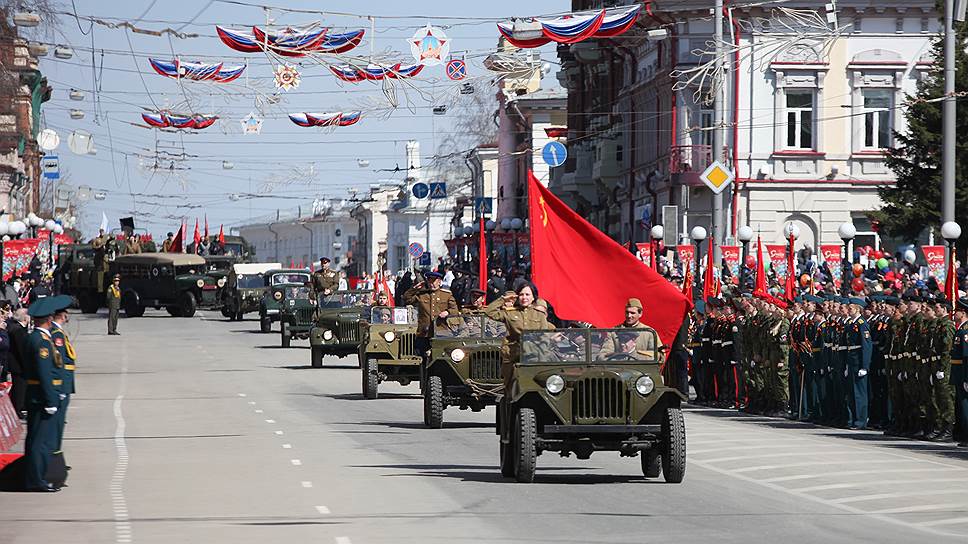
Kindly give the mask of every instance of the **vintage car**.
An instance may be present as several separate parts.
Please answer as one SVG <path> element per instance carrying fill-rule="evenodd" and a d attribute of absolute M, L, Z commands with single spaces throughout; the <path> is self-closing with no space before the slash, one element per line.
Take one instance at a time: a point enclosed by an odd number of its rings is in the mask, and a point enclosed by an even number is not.
<path fill-rule="evenodd" d="M 386 381 L 393 381 L 405 386 L 413 382 L 420 383 L 422 358 L 415 348 L 415 342 L 417 315 L 413 307 L 397 307 L 375 306 L 370 308 L 369 320 L 360 323 L 362 337 L 358 354 L 362 369 L 362 390 L 365 399 L 377 399 L 379 384 Z"/>
<path fill-rule="evenodd" d="M 281 345 L 284 349 L 290 347 L 292 339 L 307 339 L 314 322 L 316 314 L 316 305 L 313 292 L 310 285 L 283 284 L 274 286 L 270 288 L 273 298 L 280 301 L 279 321 L 280 323 Z M 281 299 L 275 296 L 282 293 Z"/>
<path fill-rule="evenodd" d="M 217 287 L 215 280 L 204 273 L 205 260 L 197 255 L 174 253 L 143 253 L 118 256 L 111 264 L 108 278 L 117 272 L 121 277 L 121 305 L 127 317 L 141 317 L 147 307 L 165 307 L 169 314 L 176 317 L 192 317 L 198 308 L 216 308 L 220 304 L 216 297 Z"/>
<path fill-rule="evenodd" d="M 310 330 L 311 362 L 314 368 L 322 367 L 322 360 L 324 355 L 336 355 L 340 357 L 358 353 L 361 340 L 360 321 L 369 317 L 368 309 L 372 301 L 372 291 L 360 289 L 339 291 L 319 299 L 315 325 Z"/>
<path fill-rule="evenodd" d="M 525 332 L 521 339 L 519 360 L 514 361 L 508 386 L 498 408 L 497 432 L 500 437 L 500 463 L 502 474 L 522 482 L 534 481 L 537 456 L 546 451 L 555 451 L 566 457 L 573 453 L 580 459 L 587 459 L 594 451 L 617 451 L 623 456 L 640 456 L 644 477 L 655 478 L 662 474 L 667 483 L 680 483 L 684 477 L 686 462 L 685 425 L 680 405 L 686 398 L 676 389 L 664 385 L 660 373 L 661 353 L 656 349 L 657 335 L 650 329 L 583 329 Z"/>
<path fill-rule="evenodd" d="M 260 324 L 260 330 L 264 333 L 270 332 L 272 322 L 279 320 L 281 307 L 282 293 L 278 291 L 272 292 L 271 287 L 285 285 L 305 285 L 311 281 L 311 276 L 309 271 L 305 269 L 280 269 L 267 270 L 263 275 L 265 292 L 259 304 Z"/>
<path fill-rule="evenodd" d="M 267 289 L 265 282 L 264 275 L 267 271 L 281 268 L 280 263 L 235 263 L 228 275 L 227 282 L 221 291 L 222 303 L 222 315 L 236 321 L 243 320 L 244 314 L 259 311 L 262 299 Z"/>
<path fill-rule="evenodd" d="M 484 316 L 474 316 L 452 316 L 435 322 L 430 352 L 424 370 L 423 386 L 424 406 L 424 423 L 430 428 L 441 428 L 443 424 L 443 411 L 450 406 L 456 406 L 463 410 L 470 409 L 476 412 L 487 406 L 496 404 L 497 397 L 504 390 L 501 374 L 501 348 L 507 332 L 505 325 Z"/>

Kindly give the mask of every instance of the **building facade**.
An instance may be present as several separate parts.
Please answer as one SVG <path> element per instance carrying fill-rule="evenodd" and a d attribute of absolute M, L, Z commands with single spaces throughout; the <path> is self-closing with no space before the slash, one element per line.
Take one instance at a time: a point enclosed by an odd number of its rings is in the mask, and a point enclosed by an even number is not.
<path fill-rule="evenodd" d="M 244 225 L 238 228 L 239 234 L 251 244 L 255 251 L 255 260 L 262 262 L 278 262 L 285 266 L 318 266 L 318 260 L 322 257 L 330 257 L 334 269 L 343 269 L 353 262 L 358 236 L 358 222 L 349 214 L 356 204 L 346 200 L 316 200 L 312 207 L 312 213 L 305 216 L 298 212 L 294 217 L 277 216 L 274 220 Z"/>

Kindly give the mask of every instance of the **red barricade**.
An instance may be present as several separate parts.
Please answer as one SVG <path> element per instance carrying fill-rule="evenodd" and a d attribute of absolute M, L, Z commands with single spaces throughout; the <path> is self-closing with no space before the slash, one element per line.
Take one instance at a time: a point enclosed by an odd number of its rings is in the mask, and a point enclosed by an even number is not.
<path fill-rule="evenodd" d="M 23 431 L 23 427 L 10 399 L 10 384 L 0 383 L 0 452 L 8 451 L 16 445 L 20 438 Z"/>

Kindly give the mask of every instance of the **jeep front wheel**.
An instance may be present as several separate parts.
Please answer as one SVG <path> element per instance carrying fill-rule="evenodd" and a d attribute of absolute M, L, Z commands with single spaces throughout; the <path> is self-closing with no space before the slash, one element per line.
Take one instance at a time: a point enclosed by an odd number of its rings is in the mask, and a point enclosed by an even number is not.
<path fill-rule="evenodd" d="M 658 478 L 662 473 L 661 457 L 655 447 L 647 450 L 643 450 L 640 454 L 641 466 L 643 474 L 646 478 Z"/>
<path fill-rule="evenodd" d="M 134 318 L 144 316 L 145 309 L 138 300 L 137 295 L 131 293 L 124 301 L 124 308 L 126 317 Z"/>
<path fill-rule="evenodd" d="M 365 364 L 363 364 L 362 377 L 363 395 L 365 399 L 376 399 L 378 395 L 379 378 L 377 361 L 371 358 L 367 358 Z"/>
<path fill-rule="evenodd" d="M 536 469 L 536 450 L 535 446 L 536 432 L 536 423 L 534 411 L 529 408 L 521 408 L 515 419 L 513 442 L 514 466 L 514 476 L 518 482 L 527 483 L 533 482 Z"/>
<path fill-rule="evenodd" d="M 442 428 L 443 422 L 443 414 L 444 406 L 442 381 L 440 376 L 429 376 L 428 383 L 424 396 L 424 416 L 425 422 L 428 427 L 438 429 Z"/>
<path fill-rule="evenodd" d="M 681 483 L 685 475 L 686 463 L 686 435 L 683 415 L 681 410 L 677 408 L 668 408 L 663 423 L 663 439 L 661 457 L 662 472 L 666 483 Z"/>

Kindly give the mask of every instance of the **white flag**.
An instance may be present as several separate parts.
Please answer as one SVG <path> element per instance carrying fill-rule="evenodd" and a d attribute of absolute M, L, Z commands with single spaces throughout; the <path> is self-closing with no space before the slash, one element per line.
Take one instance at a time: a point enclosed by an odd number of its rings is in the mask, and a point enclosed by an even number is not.
<path fill-rule="evenodd" d="M 102 214 L 102 220 L 99 228 L 104 231 L 107 232 L 108 228 L 108 220 L 106 215 L 103 211 Z"/>

